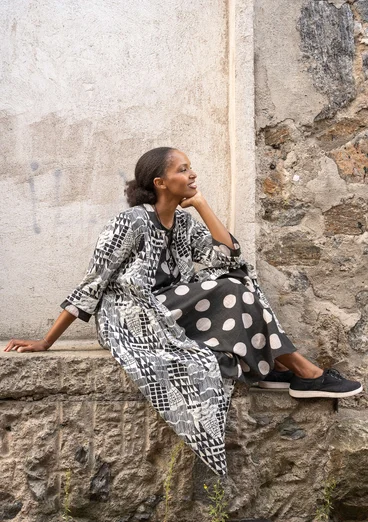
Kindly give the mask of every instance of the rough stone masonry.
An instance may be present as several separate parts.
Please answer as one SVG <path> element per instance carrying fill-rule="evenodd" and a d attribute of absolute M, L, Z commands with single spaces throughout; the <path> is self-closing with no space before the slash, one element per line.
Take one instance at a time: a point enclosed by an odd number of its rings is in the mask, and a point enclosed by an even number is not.
<path fill-rule="evenodd" d="M 367 219 L 368 199 L 368 85 L 367 81 L 368 33 L 368 2 L 364 0 L 346 2 L 321 0 L 296 1 L 292 2 L 261 1 L 256 3 L 256 103 L 258 174 L 258 216 L 259 230 L 257 247 L 260 273 L 284 326 L 302 352 L 325 366 L 334 366 L 344 373 L 367 384 L 368 368 L 368 243 Z M 365 463 L 357 482 L 353 487 L 343 454 L 334 448 L 325 471 L 325 478 L 334 476 L 338 482 L 333 494 L 335 508 L 333 520 L 368 520 L 368 482 L 365 470 L 368 464 L 368 427 L 367 394 L 356 399 L 343 401 L 344 414 L 351 420 L 340 428 L 339 441 L 346 448 L 353 441 L 360 440 L 359 461 Z"/>

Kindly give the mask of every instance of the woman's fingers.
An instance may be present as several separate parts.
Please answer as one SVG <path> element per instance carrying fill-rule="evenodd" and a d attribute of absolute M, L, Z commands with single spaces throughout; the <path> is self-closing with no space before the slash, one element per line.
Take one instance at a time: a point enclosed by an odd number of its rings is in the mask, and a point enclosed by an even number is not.
<path fill-rule="evenodd" d="M 30 342 L 23 340 L 15 339 L 11 339 L 5 348 L 4 351 L 8 351 L 7 352 L 17 348 L 19 346 L 25 346 Z"/>
<path fill-rule="evenodd" d="M 12 350 L 14 350 L 20 353 L 26 352 L 45 351 L 45 347 L 41 341 L 22 340 L 16 339 L 12 339 L 5 348 L 4 351 L 9 352 Z"/>
<path fill-rule="evenodd" d="M 30 352 L 39 351 L 35 349 L 34 346 L 30 345 L 26 345 L 28 346 L 22 346 L 17 348 L 17 352 L 19 353 L 26 352 Z"/>

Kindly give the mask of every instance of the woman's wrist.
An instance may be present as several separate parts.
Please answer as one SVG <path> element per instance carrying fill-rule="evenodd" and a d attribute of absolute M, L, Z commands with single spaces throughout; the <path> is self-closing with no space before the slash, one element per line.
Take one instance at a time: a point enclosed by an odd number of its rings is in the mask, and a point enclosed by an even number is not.
<path fill-rule="evenodd" d="M 53 342 L 49 341 L 45 338 L 44 338 L 40 340 L 43 344 L 44 348 L 47 350 L 52 346 Z"/>
<path fill-rule="evenodd" d="M 201 216 L 201 212 L 207 208 L 209 208 L 209 205 L 205 198 L 201 197 L 196 202 L 195 200 L 193 205 L 194 207 Z"/>

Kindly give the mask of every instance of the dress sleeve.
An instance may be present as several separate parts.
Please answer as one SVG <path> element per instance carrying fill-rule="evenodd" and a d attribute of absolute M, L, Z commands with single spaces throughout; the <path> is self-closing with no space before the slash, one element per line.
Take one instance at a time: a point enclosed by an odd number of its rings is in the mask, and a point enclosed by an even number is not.
<path fill-rule="evenodd" d="M 73 315 L 87 322 L 95 312 L 102 295 L 108 284 L 111 277 L 121 264 L 130 254 L 134 246 L 134 237 L 129 216 L 125 213 L 121 213 L 110 221 L 106 226 L 98 238 L 95 249 L 85 276 L 82 281 L 60 306 Z"/>
<path fill-rule="evenodd" d="M 242 257 L 240 246 L 234 236 L 229 232 L 235 248 L 231 248 L 213 238 L 209 230 L 206 226 L 195 219 L 188 213 L 189 217 L 189 234 L 193 261 L 203 264 L 209 267 L 221 268 L 225 267 L 230 269 L 237 268 L 245 263 Z"/>

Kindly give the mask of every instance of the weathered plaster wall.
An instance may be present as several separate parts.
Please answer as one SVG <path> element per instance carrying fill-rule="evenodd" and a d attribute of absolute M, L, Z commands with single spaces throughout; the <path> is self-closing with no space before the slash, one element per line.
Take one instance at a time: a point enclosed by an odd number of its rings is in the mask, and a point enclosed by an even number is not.
<path fill-rule="evenodd" d="M 367 59 L 368 30 L 367 1 L 335 2 L 324 0 L 297 0 L 291 3 L 286 1 L 261 0 L 255 3 L 255 29 L 256 41 L 255 64 L 257 142 L 258 210 L 257 256 L 260 278 L 283 324 L 300 350 L 324 366 L 334 366 L 344 373 L 363 382 L 367 389 L 368 373 L 368 251 L 367 210 L 368 206 L 367 143 L 368 104 Z M 360 430 L 365 441 L 360 456 L 367 466 L 367 394 L 344 401 L 345 413 L 351 417 L 341 436 L 353 441 Z M 367 478 L 364 474 L 354 493 L 345 492 L 346 481 L 342 478 L 334 495 L 341 500 L 339 505 L 341 520 L 355 519 L 353 506 L 359 505 L 360 497 L 366 494 Z M 344 505 L 350 505 L 351 509 L 344 510 Z"/>
<path fill-rule="evenodd" d="M 234 228 L 235 222 L 231 215 L 231 183 L 236 181 L 236 169 L 251 171 L 255 162 L 245 149 L 254 142 L 252 117 L 249 131 L 245 125 L 239 125 L 243 137 L 239 141 L 236 159 L 231 163 L 229 131 L 229 15 L 227 1 L 165 2 L 160 0 L 132 2 L 69 0 L 63 2 L 39 0 L 33 2 L 4 0 L 0 7 L 1 70 L 0 101 L 0 173 L 2 245 L 2 262 L 1 279 L 3 310 L 0 320 L 0 337 L 42 335 L 58 313 L 58 305 L 80 280 L 86 268 L 97 236 L 108 219 L 127 206 L 123 193 L 124 181 L 133 176 L 135 163 L 142 153 L 155 146 L 172 145 L 187 152 L 199 177 L 200 187 L 223 222 Z M 254 189 L 244 227 L 236 228 L 251 257 L 254 253 Z M 93 336 L 94 328 L 78 322 L 68 335 L 75 338 Z M 230 38 L 243 50 L 249 42 L 234 34 Z M 251 174 L 246 182 L 242 181 L 243 193 L 255 183 Z M 242 8 L 240 15 L 252 25 L 252 17 Z M 253 91 L 242 82 L 243 92 Z M 253 86 L 253 74 L 249 74 L 248 83 Z M 253 98 L 248 103 L 252 115 Z M 237 107 L 244 107 L 238 96 Z M 245 73 L 242 61 L 237 66 Z"/>

